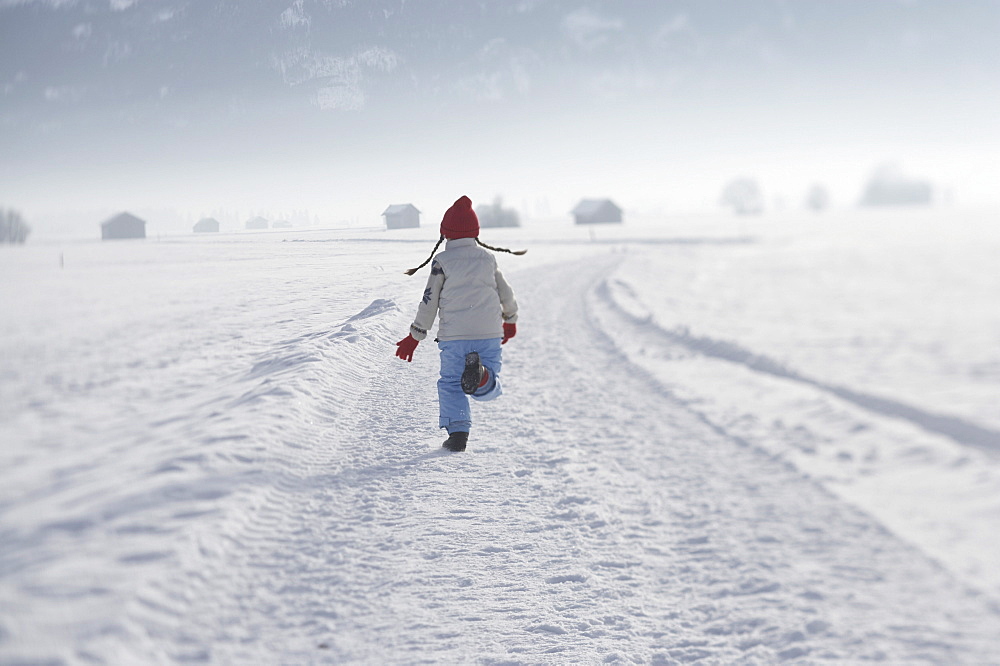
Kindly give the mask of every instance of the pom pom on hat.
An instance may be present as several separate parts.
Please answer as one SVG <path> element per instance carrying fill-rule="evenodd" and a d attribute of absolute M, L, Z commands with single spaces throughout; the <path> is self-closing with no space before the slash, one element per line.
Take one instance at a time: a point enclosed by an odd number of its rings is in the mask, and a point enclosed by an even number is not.
<path fill-rule="evenodd" d="M 450 240 L 465 238 L 478 238 L 480 229 L 478 218 L 472 207 L 471 199 L 466 196 L 462 196 L 446 211 L 441 222 L 440 231 L 441 235 Z"/>

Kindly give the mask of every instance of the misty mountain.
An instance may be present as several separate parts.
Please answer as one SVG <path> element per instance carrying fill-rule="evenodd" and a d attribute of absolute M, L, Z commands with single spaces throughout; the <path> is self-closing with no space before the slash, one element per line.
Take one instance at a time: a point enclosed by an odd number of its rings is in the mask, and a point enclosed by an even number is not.
<path fill-rule="evenodd" d="M 342 182 L 341 193 L 358 194 L 357 177 L 374 199 L 349 216 L 439 188 L 442 202 L 457 195 L 439 174 L 455 174 L 486 190 L 477 197 L 559 197 L 561 208 L 584 196 L 636 197 L 665 183 L 691 200 L 717 200 L 718 187 L 733 173 L 756 173 L 772 191 L 778 178 L 799 192 L 817 178 L 856 197 L 864 171 L 883 160 L 915 165 L 939 182 L 965 178 L 968 188 L 994 192 L 990 178 L 968 179 L 968 173 L 994 163 L 990 146 L 998 143 L 995 119 L 1000 102 L 1000 3 L 764 1 L 517 0 L 513 1 L 297 0 L 0 0 L 0 202 L 26 211 L 175 205 L 180 193 L 208 211 L 219 205 L 316 209 L 327 204 L 323 187 Z M 430 161 L 437 165 L 437 179 L 414 180 Z M 561 193 L 536 187 L 551 180 L 565 184 Z M 939 159 L 941 149 L 962 157 L 964 163 Z M 401 184 L 385 193 L 384 182 Z"/>
<path fill-rule="evenodd" d="M 975 10 L 952 6 L 945 17 L 926 3 L 863 3 L 864 11 L 831 10 L 822 3 L 663 2 L 581 3 L 574 0 L 460 3 L 443 0 L 415 3 L 402 0 L 332 0 L 180 2 L 176 0 L 4 0 L 0 5 L 0 83 L 3 87 L 5 127 L 65 119 L 69 109 L 109 114 L 128 120 L 183 108 L 204 113 L 238 113 L 244 105 L 266 102 L 282 107 L 345 110 L 388 107 L 401 101 L 444 105 L 463 100 L 494 102 L 510 98 L 547 97 L 550 91 L 577 99 L 650 94 L 660 98 L 665 87 L 752 83 L 765 74 L 786 79 L 800 66 L 821 62 L 848 67 L 862 58 L 882 63 L 877 69 L 919 67 L 929 71 L 943 56 L 960 57 L 971 48 L 960 41 L 976 24 L 961 21 Z M 935 35 L 926 34 L 930 20 L 935 20 Z"/>

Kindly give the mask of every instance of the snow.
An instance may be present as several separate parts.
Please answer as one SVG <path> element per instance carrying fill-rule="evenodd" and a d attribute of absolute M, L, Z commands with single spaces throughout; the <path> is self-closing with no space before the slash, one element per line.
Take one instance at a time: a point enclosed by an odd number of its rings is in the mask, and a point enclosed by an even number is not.
<path fill-rule="evenodd" d="M 733 663 L 991 663 L 1000 649 L 1000 417 L 995 408 L 1000 380 L 1000 223 L 995 215 L 944 211 L 884 211 L 742 219 L 723 217 L 664 218 L 589 229 L 554 221 L 489 231 L 486 243 L 530 251 L 525 257 L 497 256 L 522 305 L 517 337 L 504 346 L 504 398 L 474 407 L 475 425 L 465 454 L 442 452 L 434 389 L 438 358 L 432 342 L 420 344 L 410 365 L 393 358 L 394 345 L 407 331 L 427 274 L 402 275 L 431 251 L 437 230 L 292 230 L 111 242 L 68 242 L 7 248 L 0 270 L 0 663 Z"/>

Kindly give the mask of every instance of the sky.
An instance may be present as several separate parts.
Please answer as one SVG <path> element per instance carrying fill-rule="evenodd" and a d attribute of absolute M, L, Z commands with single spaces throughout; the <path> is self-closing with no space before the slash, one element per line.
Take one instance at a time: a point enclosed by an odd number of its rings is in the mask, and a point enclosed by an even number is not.
<path fill-rule="evenodd" d="M 323 223 L 376 223 L 388 204 L 412 202 L 434 221 L 462 193 L 481 203 L 499 196 L 529 217 L 565 216 L 579 198 L 609 196 L 629 212 L 668 213 L 716 207 L 723 186 L 737 176 L 758 179 L 770 207 L 799 207 L 813 182 L 828 187 L 834 206 L 856 205 L 866 179 L 885 163 L 933 183 L 938 197 L 963 206 L 1000 206 L 1000 0 L 700 0 L 686 1 L 484 0 L 479 2 L 431 0 L 200 0 L 0 0 L 0 206 L 18 208 L 28 220 L 78 219 L 104 211 L 174 209 L 195 217 L 223 210 L 236 217 L 262 212 L 275 217 L 303 211 Z"/>

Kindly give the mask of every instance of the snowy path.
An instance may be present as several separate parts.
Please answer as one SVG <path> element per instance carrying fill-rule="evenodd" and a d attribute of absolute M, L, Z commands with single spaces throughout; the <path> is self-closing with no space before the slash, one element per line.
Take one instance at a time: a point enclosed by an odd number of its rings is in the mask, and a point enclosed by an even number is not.
<path fill-rule="evenodd" d="M 613 254 L 510 272 L 523 311 L 519 336 L 505 348 L 505 395 L 501 402 L 475 406 L 473 435 L 465 455 L 441 452 L 434 395 L 437 355 L 433 344 L 421 344 L 411 366 L 391 358 L 392 345 L 413 314 L 403 292 L 373 303 L 334 331 L 304 332 L 270 348 L 242 379 L 248 390 L 220 396 L 195 417 L 205 419 L 223 404 L 233 413 L 232 440 L 270 443 L 241 473 L 194 485 L 203 501 L 226 507 L 193 528 L 173 547 L 170 565 L 143 581 L 116 618 L 78 633 L 70 661 L 260 663 L 820 663 L 824 661 L 961 664 L 990 664 L 1000 646 L 1000 617 L 922 554 L 780 461 L 721 432 L 630 363 L 596 322 L 613 325 L 615 312 L 589 312 L 601 303 L 591 295 L 621 261 Z M 179 453 L 173 465 L 189 464 Z"/>
<path fill-rule="evenodd" d="M 443 455 L 431 430 L 436 406 L 428 399 L 437 357 L 431 344 L 419 349 L 420 364 L 407 368 L 386 358 L 352 418 L 339 421 L 280 482 L 201 584 L 169 643 L 219 661 L 416 661 L 534 663 L 540 661 L 779 661 L 793 658 L 987 663 L 1000 623 L 927 560 L 780 463 L 725 439 L 657 391 L 619 357 L 603 335 L 589 324 L 583 296 L 612 265 L 604 261 L 522 273 L 518 278 L 524 311 L 523 333 L 507 351 L 508 397 L 477 412 L 478 423 L 468 455 Z M 554 329 L 573 335 L 565 341 L 543 333 Z"/>

